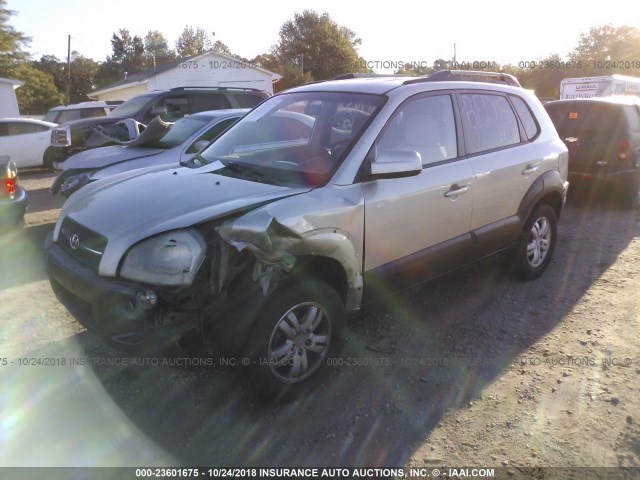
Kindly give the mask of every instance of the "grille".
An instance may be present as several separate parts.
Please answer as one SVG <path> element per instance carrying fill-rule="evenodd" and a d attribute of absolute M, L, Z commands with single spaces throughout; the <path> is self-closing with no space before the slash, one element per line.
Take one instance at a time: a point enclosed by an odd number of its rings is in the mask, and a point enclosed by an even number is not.
<path fill-rule="evenodd" d="M 107 244 L 107 238 L 81 225 L 68 217 L 63 220 L 60 232 L 58 242 L 65 251 L 85 264 L 97 271 L 103 254 Z"/>

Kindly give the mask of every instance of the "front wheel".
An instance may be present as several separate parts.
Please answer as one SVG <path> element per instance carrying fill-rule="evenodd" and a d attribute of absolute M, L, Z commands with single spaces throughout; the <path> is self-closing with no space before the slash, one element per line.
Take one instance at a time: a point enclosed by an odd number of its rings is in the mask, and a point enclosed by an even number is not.
<path fill-rule="evenodd" d="M 338 332 L 344 321 L 345 311 L 342 300 L 333 288 L 322 282 L 309 280 L 287 286 L 276 292 L 271 300 L 259 315 L 245 347 L 244 357 L 249 360 L 249 380 L 261 395 L 281 400 L 288 399 L 294 394 L 298 394 L 311 385 L 327 361 L 328 353 L 335 348 Z"/>
<path fill-rule="evenodd" d="M 557 238 L 557 217 L 552 207 L 546 204 L 541 204 L 534 209 L 526 222 L 514 255 L 514 267 L 518 276 L 527 280 L 538 278 L 546 269 L 551 261 Z"/>

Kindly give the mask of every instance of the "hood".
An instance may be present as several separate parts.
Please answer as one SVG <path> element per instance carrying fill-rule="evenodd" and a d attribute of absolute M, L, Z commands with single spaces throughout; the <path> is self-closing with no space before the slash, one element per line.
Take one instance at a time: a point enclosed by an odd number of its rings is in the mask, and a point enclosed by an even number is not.
<path fill-rule="evenodd" d="M 127 117 L 113 116 L 108 115 L 106 116 L 95 117 L 83 119 L 73 120 L 60 124 L 60 126 L 68 126 L 72 130 L 80 129 L 88 127 L 94 125 L 105 125 L 117 123 L 118 121 L 122 120 Z"/>
<path fill-rule="evenodd" d="M 60 168 L 64 171 L 71 169 L 95 169 L 138 158 L 146 157 L 164 152 L 166 150 L 141 147 L 128 147 L 116 145 L 82 151 L 70 157 L 60 164 Z"/>
<path fill-rule="evenodd" d="M 218 175 L 214 172 L 224 167 L 218 162 L 198 169 L 182 168 L 171 168 L 149 173 L 141 170 L 113 176 L 90 184 L 73 194 L 64 205 L 55 229 L 54 240 L 58 237 L 61 222 L 68 216 L 82 225 L 106 237 L 108 242 L 99 269 L 100 275 L 115 276 L 120 261 L 127 250 L 135 243 L 156 234 L 235 214 L 245 209 L 286 197 L 311 191 L 308 187 L 298 188 L 265 184 Z"/>

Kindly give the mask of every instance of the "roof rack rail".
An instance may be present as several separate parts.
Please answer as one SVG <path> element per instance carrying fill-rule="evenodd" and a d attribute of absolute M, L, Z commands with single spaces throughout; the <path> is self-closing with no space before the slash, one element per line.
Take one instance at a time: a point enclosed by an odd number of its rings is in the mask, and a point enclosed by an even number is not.
<path fill-rule="evenodd" d="M 520 83 L 513 75 L 497 72 L 476 71 L 468 70 L 442 70 L 424 77 L 420 77 L 405 81 L 404 84 L 411 84 L 436 81 L 473 81 L 495 83 L 502 83 L 513 86 L 521 87 Z"/>
<path fill-rule="evenodd" d="M 224 90 L 234 90 L 255 91 L 259 92 L 263 90 L 261 90 L 256 88 L 242 87 L 228 86 L 230 87 L 214 86 L 216 87 L 208 86 L 182 86 L 180 87 L 175 87 L 168 90 L 173 91 L 180 91 L 196 89 L 201 89 Z"/>
<path fill-rule="evenodd" d="M 400 74 L 387 74 L 365 73 L 343 73 L 345 74 L 340 74 L 329 79 L 330 80 L 339 80 L 361 78 L 369 78 L 390 77 L 405 77 L 408 75 Z"/>

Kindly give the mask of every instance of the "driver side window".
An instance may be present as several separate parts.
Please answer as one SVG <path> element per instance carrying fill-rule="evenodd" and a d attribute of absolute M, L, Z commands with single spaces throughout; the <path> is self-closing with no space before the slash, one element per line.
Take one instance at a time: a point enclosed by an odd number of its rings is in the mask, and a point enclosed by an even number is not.
<path fill-rule="evenodd" d="M 435 95 L 408 101 L 400 106 L 390 120 L 386 128 L 376 142 L 376 151 L 379 153 L 386 150 L 407 150 L 417 152 L 420 156 L 423 167 L 432 164 L 457 157 L 457 146 L 455 121 L 451 99 L 450 95 Z"/>

